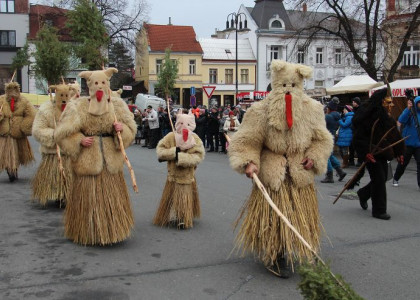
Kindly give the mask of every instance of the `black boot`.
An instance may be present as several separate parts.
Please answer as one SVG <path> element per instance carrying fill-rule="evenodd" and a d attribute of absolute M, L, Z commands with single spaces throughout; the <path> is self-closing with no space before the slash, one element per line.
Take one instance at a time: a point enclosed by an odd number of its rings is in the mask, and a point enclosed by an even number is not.
<path fill-rule="evenodd" d="M 341 182 L 347 174 L 347 173 L 344 172 L 341 167 L 337 167 L 336 170 L 337 173 L 339 178 L 339 179 L 337 180 Z"/>
<path fill-rule="evenodd" d="M 267 267 L 266 267 L 268 271 L 279 277 L 284 279 L 288 279 L 291 275 L 292 271 L 290 265 L 289 265 L 285 256 L 279 254 L 275 262 L 271 266 Z"/>
<path fill-rule="evenodd" d="M 323 183 L 334 183 L 333 177 L 333 173 L 332 171 L 328 171 L 326 174 L 324 179 L 320 181 Z"/>
<path fill-rule="evenodd" d="M 357 192 L 357 194 L 359 198 L 359 202 L 362 209 L 365 210 L 369 207 L 368 206 L 367 202 L 369 198 L 363 197 L 363 196 L 359 189 Z"/>
<path fill-rule="evenodd" d="M 12 182 L 13 182 L 18 178 L 17 173 L 17 171 L 15 172 L 7 170 L 6 170 L 9 177 L 9 181 Z"/>

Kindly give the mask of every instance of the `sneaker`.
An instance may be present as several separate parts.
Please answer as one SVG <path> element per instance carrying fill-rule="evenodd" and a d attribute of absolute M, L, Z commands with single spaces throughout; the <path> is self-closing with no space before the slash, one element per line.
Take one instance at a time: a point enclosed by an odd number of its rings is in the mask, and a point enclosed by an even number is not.
<path fill-rule="evenodd" d="M 391 184 L 395 187 L 398 187 L 399 185 L 398 181 L 394 179 L 393 178 L 393 183 Z"/>

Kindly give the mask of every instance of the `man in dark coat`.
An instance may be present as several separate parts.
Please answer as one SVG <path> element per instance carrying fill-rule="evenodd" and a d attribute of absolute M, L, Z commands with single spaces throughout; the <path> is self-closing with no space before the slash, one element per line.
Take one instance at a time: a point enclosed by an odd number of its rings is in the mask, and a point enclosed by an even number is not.
<path fill-rule="evenodd" d="M 209 116 L 208 123 L 208 132 L 209 134 L 208 139 L 210 146 L 210 150 L 207 152 L 211 152 L 218 151 L 219 143 L 219 121 L 220 117 L 216 107 L 213 107 Z"/>
<path fill-rule="evenodd" d="M 401 139 L 401 136 L 396 126 L 396 122 L 390 117 L 386 107 L 388 102 L 386 98 L 387 90 L 383 89 L 374 93 L 368 102 L 359 108 L 352 121 L 354 130 L 353 141 L 354 147 L 360 158 L 364 158 L 367 162 L 367 167 L 370 177 L 370 182 L 364 187 L 357 191 L 361 207 L 365 210 L 368 208 L 367 202 L 370 197 L 372 200 L 372 216 L 384 220 L 389 220 L 390 216 L 387 212 L 387 206 L 386 181 L 388 168 L 387 165 L 387 160 L 391 160 L 395 157 L 401 163 L 403 162 L 404 146 L 403 142 L 397 144 L 383 153 L 373 156 L 374 148 L 376 144 L 381 149 Z M 378 143 L 389 129 L 394 128 L 379 146 Z M 379 120 L 374 130 L 372 140 L 371 139 L 371 131 L 376 120 Z M 372 144 L 372 149 L 369 148 Z"/>

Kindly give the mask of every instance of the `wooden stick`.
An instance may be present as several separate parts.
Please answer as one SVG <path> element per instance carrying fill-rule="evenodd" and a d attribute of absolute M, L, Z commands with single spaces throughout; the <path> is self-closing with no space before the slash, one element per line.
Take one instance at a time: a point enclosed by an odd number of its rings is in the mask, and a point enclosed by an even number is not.
<path fill-rule="evenodd" d="M 167 97 L 166 96 L 167 107 L 169 119 L 173 133 L 175 134 L 175 131 L 171 115 L 170 110 L 169 102 L 169 98 Z"/>
<path fill-rule="evenodd" d="M 14 78 L 16 74 L 16 71 L 18 70 L 15 70 L 10 81 L 11 82 L 13 82 Z"/>
<path fill-rule="evenodd" d="M 121 134 L 118 130 L 117 133 L 117 134 L 120 146 L 120 149 L 123 155 L 124 159 L 125 162 L 129 170 L 132 182 L 133 189 L 137 194 L 138 192 L 138 188 L 137 186 L 135 174 L 131 164 L 126 153 L 123 142 Z M 114 122 L 117 123 L 117 118 L 114 110 Z"/>
<path fill-rule="evenodd" d="M 272 200 L 261 181 L 259 179 L 256 173 L 253 173 L 252 177 L 255 183 L 262 193 L 265 199 L 276 213 L 296 236 L 314 255 L 318 260 L 320 262 L 325 266 L 327 266 L 326 264 L 318 254 L 290 222 L 285 215 L 281 213 L 279 209 Z M 350 294 L 350 293 L 345 287 L 341 281 L 329 270 L 329 272 L 343 290 Z"/>
<path fill-rule="evenodd" d="M 2 112 L 3 108 L 3 103 L 0 108 L 0 114 Z"/>
<path fill-rule="evenodd" d="M 62 82 L 62 84 L 65 84 L 65 80 L 64 80 L 63 76 L 61 76 Z"/>
<path fill-rule="evenodd" d="M 353 177 L 347 182 L 342 190 L 337 196 L 333 203 L 334 205 L 342 195 L 347 188 L 352 184 L 364 167 L 366 166 L 367 162 L 363 162 Z M 409 136 L 406 137 L 384 148 L 373 153 L 371 154 L 376 155 L 377 155 L 384 152 L 385 151 L 399 143 L 400 143 L 408 138 Z M 376 150 L 379 146 L 379 142 L 377 146 L 375 146 Z"/>
<path fill-rule="evenodd" d="M 58 160 L 60 173 L 62 174 L 64 183 L 66 182 L 66 177 L 63 165 L 61 154 L 61 150 L 58 144 L 56 142 L 56 148 L 57 158 Z M 54 128 L 56 128 L 56 120 L 54 116 Z"/>

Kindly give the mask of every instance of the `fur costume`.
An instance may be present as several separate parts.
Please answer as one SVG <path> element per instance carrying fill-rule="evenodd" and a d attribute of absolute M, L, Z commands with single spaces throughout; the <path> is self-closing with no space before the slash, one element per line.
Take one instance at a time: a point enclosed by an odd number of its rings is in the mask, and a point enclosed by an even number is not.
<path fill-rule="evenodd" d="M 33 153 L 27 137 L 31 135 L 33 123 L 36 111 L 32 104 L 20 94 L 20 85 L 14 81 L 5 85 L 6 94 L 0 97 L 0 106 L 1 110 L 0 115 L 0 171 L 7 170 L 11 182 L 17 178 L 17 172 L 19 165 L 26 165 L 34 160 Z"/>
<path fill-rule="evenodd" d="M 36 115 L 33 125 L 32 132 L 34 137 L 40 144 L 40 151 L 42 155 L 42 161 L 36 173 L 32 182 L 33 198 L 39 200 L 40 204 L 45 206 L 49 200 L 65 200 L 68 193 L 68 189 L 71 183 L 70 161 L 63 151 L 60 152 L 65 174 L 65 178 L 61 173 L 57 153 L 56 142 L 54 138 L 54 131 L 62 113 L 68 103 L 70 95 L 70 86 L 62 84 L 55 86 L 50 86 L 51 90 L 55 91 L 55 100 L 43 103 L 40 107 Z"/>
<path fill-rule="evenodd" d="M 90 97 L 80 97 L 78 101 L 71 101 L 62 115 L 55 132 L 56 141 L 71 159 L 72 168 L 74 175 L 72 189 L 66 205 L 65 218 L 65 235 L 76 243 L 84 245 L 104 245 L 116 243 L 125 240 L 129 235 L 134 223 L 131 205 L 123 174 L 124 159 L 120 149 L 114 123 L 114 112 L 117 119 L 122 125 L 121 136 L 125 147 L 130 146 L 136 133 L 136 125 L 127 106 L 120 98 L 110 98 L 109 80 L 113 73 L 118 71 L 114 68 L 110 68 L 104 71 L 82 71 L 79 76 L 86 79 L 89 90 Z M 89 137 L 93 137 L 93 143 L 89 146 L 82 145 Z"/>
<path fill-rule="evenodd" d="M 238 131 L 233 135 L 228 153 L 231 167 L 240 173 L 244 173 L 248 163 L 253 162 L 259 169 L 258 175 L 274 202 L 314 249 L 319 249 L 320 236 L 318 206 L 313 176 L 325 172 L 333 144 L 332 137 L 326 128 L 322 105 L 303 93 L 303 79 L 311 77 L 312 69 L 306 66 L 277 60 L 271 64 L 271 74 L 273 90 L 265 100 L 254 104 L 249 108 Z M 293 260 L 301 261 L 305 257 L 312 257 L 312 253 L 299 241 L 271 208 L 255 184 L 237 222 L 243 217 L 243 221 L 236 241 L 238 248 L 251 251 L 263 261 L 266 266 L 272 266 L 278 256 L 288 254 L 288 261 L 293 267 Z M 306 158 L 313 159 L 313 169 L 305 170 L 301 162 Z"/>
<path fill-rule="evenodd" d="M 195 128 L 195 119 L 193 114 L 178 114 L 175 126 L 177 132 L 168 134 L 157 144 L 157 154 L 159 161 L 168 161 L 168 174 L 165 187 L 162 196 L 161 201 L 153 221 L 154 224 L 160 226 L 167 226 L 174 223 L 179 228 L 189 228 L 193 227 L 193 219 L 200 217 L 200 206 L 198 193 L 195 176 L 195 170 L 197 166 L 204 158 L 204 148 L 201 140 L 196 134 L 192 132 Z"/>
<path fill-rule="evenodd" d="M 71 102 L 72 99 L 73 100 L 77 100 L 80 96 L 81 92 L 81 88 L 77 81 L 76 82 L 68 84 L 70 92 L 69 98 Z"/>

